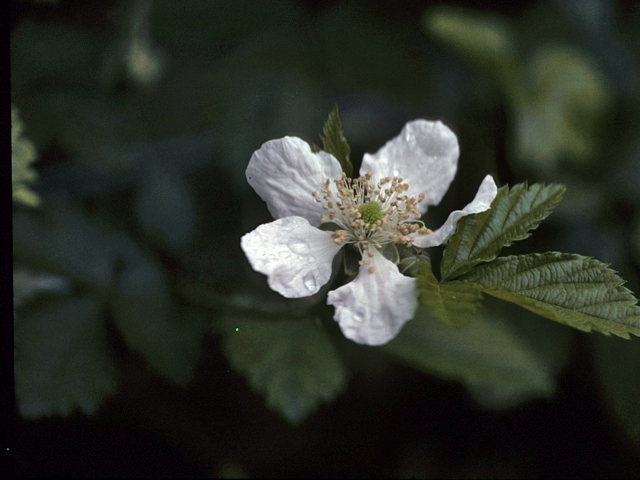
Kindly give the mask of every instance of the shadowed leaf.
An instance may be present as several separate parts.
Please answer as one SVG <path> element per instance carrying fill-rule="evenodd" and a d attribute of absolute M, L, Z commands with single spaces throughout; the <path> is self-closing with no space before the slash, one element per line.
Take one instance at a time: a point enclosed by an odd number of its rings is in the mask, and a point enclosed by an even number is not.
<path fill-rule="evenodd" d="M 244 376 L 252 388 L 266 397 L 267 407 L 279 412 L 288 422 L 294 425 L 299 424 L 322 403 L 332 401 L 345 388 L 347 375 L 343 364 L 333 344 L 325 332 L 317 327 L 311 319 L 282 320 L 277 322 L 249 320 L 241 317 L 228 316 L 221 320 L 216 327 L 223 334 L 224 350 L 233 368 Z"/>

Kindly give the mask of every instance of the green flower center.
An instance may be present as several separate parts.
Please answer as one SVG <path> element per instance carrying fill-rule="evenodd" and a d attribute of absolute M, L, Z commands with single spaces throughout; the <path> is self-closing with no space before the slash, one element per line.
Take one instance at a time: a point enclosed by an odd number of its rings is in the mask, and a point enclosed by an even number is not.
<path fill-rule="evenodd" d="M 365 203 L 358 207 L 358 211 L 360 214 L 363 221 L 367 224 L 374 224 L 378 221 L 383 220 L 383 215 L 382 206 L 376 201 L 370 201 Z"/>

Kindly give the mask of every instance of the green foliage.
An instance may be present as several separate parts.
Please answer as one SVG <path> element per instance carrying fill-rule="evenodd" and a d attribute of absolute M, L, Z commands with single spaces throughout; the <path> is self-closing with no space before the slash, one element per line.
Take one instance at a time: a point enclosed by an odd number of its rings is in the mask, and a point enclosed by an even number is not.
<path fill-rule="evenodd" d="M 516 68 L 516 49 L 513 36 L 508 24 L 500 17 L 493 15 L 475 13 L 454 7 L 439 7 L 426 12 L 422 20 L 423 28 L 444 42 L 450 45 L 469 60 L 477 64 L 487 72 L 505 78 Z"/>
<path fill-rule="evenodd" d="M 13 272 L 13 297 L 14 309 L 34 298 L 44 293 L 69 293 L 70 289 L 70 285 L 66 278 L 42 272 L 33 271 L 18 265 L 14 265 Z"/>
<path fill-rule="evenodd" d="M 154 370 L 178 384 L 185 385 L 191 378 L 195 365 L 198 360 L 205 326 L 204 319 L 186 312 L 179 312 L 175 307 L 171 298 L 167 276 L 152 259 L 142 256 L 137 256 L 129 259 L 123 270 L 118 276 L 116 289 L 110 297 L 109 303 L 115 325 L 123 336 L 128 347 L 140 354 Z"/>
<path fill-rule="evenodd" d="M 53 273 L 68 278 L 80 286 L 102 294 L 113 284 L 115 261 L 120 258 L 130 258 L 139 254 L 137 247 L 130 239 L 101 222 L 89 222 L 78 209 L 65 202 L 51 200 L 43 210 L 41 215 L 36 215 L 31 212 L 17 211 L 13 217 L 13 232 L 14 260 L 34 269 Z"/>
<path fill-rule="evenodd" d="M 565 157 L 577 164 L 584 164 L 587 159 L 594 159 L 599 129 L 604 128 L 602 121 L 608 95 L 602 75 L 595 63 L 581 51 L 565 46 L 546 46 L 538 49 L 527 61 L 522 63 L 520 69 L 506 86 L 514 109 L 517 138 L 516 146 L 520 159 L 551 175 L 557 168 L 559 161 Z"/>
<path fill-rule="evenodd" d="M 448 325 L 453 326 L 465 323 L 475 317 L 476 312 L 482 298 L 481 292 L 473 286 L 460 282 L 447 282 L 439 283 L 428 265 L 421 262 L 417 268 L 417 284 L 420 295 L 419 299 L 421 303 L 427 307 L 431 315 Z"/>
<path fill-rule="evenodd" d="M 566 324 L 583 331 L 595 330 L 607 334 L 612 333 L 624 338 L 629 338 L 629 334 L 640 336 L 640 307 L 636 306 L 637 301 L 628 289 L 623 286 L 624 281 L 604 264 L 596 260 L 578 255 L 550 252 L 548 253 L 501 257 L 488 264 L 480 265 L 461 280 L 478 285 L 484 293 L 515 303 L 544 317 Z"/>
<path fill-rule="evenodd" d="M 429 374 L 434 374 L 442 378 L 460 381 L 473 391 L 480 389 L 487 390 L 504 397 L 509 397 L 513 403 L 541 396 L 550 396 L 555 389 L 554 381 L 540 355 L 533 349 L 506 323 L 497 318 L 477 314 L 474 321 L 456 328 L 452 328 L 430 317 L 431 310 L 422 307 L 418 309 L 415 319 L 408 322 L 397 337 L 381 348 L 399 358 L 402 362 L 412 365 Z"/>
<path fill-rule="evenodd" d="M 515 138 L 513 144 L 517 153 L 516 159 L 525 168 L 550 175 L 556 172 L 561 161 L 568 160 L 580 165 L 596 158 L 598 131 L 606 126 L 602 122 L 609 95 L 603 76 L 595 63 L 583 51 L 561 44 L 536 45 L 525 59 L 517 44 L 526 35 L 510 25 L 507 19 L 494 14 L 478 13 L 454 7 L 440 7 L 428 11 L 423 18 L 423 29 L 449 45 L 464 58 L 495 77 L 507 98 L 512 110 Z"/>
<path fill-rule="evenodd" d="M 117 374 L 114 363 L 109 354 L 107 334 L 103 321 L 103 309 L 101 303 L 95 296 L 77 297 L 62 296 L 19 310 L 14 321 L 15 361 L 15 388 L 18 410 L 23 417 L 33 419 L 45 416 L 60 415 L 67 416 L 77 409 L 86 414 L 94 414 L 104 399 L 116 393 L 117 387 Z"/>
<path fill-rule="evenodd" d="M 537 227 L 541 221 L 549 215 L 550 211 L 560 200 L 565 191 L 565 186 L 555 184 L 545 185 L 536 183 L 530 187 L 524 182 L 510 189 L 506 186 L 500 188 L 490 208 L 484 212 L 464 217 L 458 222 L 456 232 L 450 239 L 444 252 L 441 267 L 442 280 L 456 278 L 470 271 L 475 265 L 495 259 L 503 247 L 508 246 L 515 241 L 524 239 L 530 236 L 529 232 Z"/>
<path fill-rule="evenodd" d="M 12 182 L 12 194 L 13 200 L 29 206 L 35 207 L 40 204 L 40 197 L 27 186 L 34 181 L 38 178 L 37 171 L 32 167 L 32 163 L 36 161 L 36 152 L 32 142 L 22 135 L 23 125 L 19 117 L 18 110 L 12 104 L 11 113 L 11 136 L 12 142 L 11 146 L 12 154 L 11 160 Z"/>
<path fill-rule="evenodd" d="M 195 226 L 195 219 L 190 192 L 179 173 L 170 168 L 154 165 L 148 168 L 141 185 L 136 202 L 136 211 L 138 219 L 146 234 L 153 240 L 170 251 L 180 251 L 188 247 L 193 237 Z"/>
<path fill-rule="evenodd" d="M 219 320 L 215 327 L 222 333 L 225 353 L 233 368 L 246 377 L 251 387 L 265 396 L 267 404 L 270 408 L 279 412 L 290 424 L 298 425 L 323 402 L 329 402 L 342 392 L 346 385 L 347 373 L 338 353 L 326 332 L 318 327 L 313 319 L 301 319 L 273 321 L 250 320 L 236 316 L 227 316 Z"/>
<path fill-rule="evenodd" d="M 21 23 L 17 29 L 12 33 L 10 45 L 11 61 L 11 77 L 12 95 L 24 88 L 28 88 L 28 83 L 39 78 L 46 78 L 55 79 L 58 84 L 78 82 L 86 83 L 89 78 L 93 79 L 95 74 L 100 69 L 100 37 L 95 37 L 76 27 L 59 22 L 36 22 L 28 20 Z"/>
<path fill-rule="evenodd" d="M 353 166 L 349 160 L 350 148 L 344 135 L 342 129 L 338 113 L 338 108 L 335 104 L 331 110 L 325 123 L 323 129 L 323 135 L 320 136 L 323 143 L 323 150 L 333 155 L 339 162 L 347 177 L 352 177 L 353 171 Z"/>
<path fill-rule="evenodd" d="M 67 278 L 76 286 L 95 295 L 112 316 L 115 324 L 129 347 L 140 354 L 158 372 L 177 383 L 184 384 L 189 380 L 199 354 L 204 325 L 202 320 L 177 311 L 171 296 L 168 278 L 155 259 L 143 253 L 135 242 L 105 222 L 91 221 L 75 208 L 65 203 L 51 198 L 39 216 L 31 212 L 17 211 L 13 218 L 15 260 L 27 267 Z"/>

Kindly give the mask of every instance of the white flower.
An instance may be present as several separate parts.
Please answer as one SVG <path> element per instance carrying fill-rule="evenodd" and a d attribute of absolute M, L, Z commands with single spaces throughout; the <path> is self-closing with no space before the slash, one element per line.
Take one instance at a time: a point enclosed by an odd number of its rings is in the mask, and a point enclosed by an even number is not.
<path fill-rule="evenodd" d="M 351 180 L 345 176 L 337 159 L 326 152 L 313 153 L 306 142 L 296 137 L 287 137 L 267 142 L 253 154 L 246 171 L 247 181 L 266 203 L 275 220 L 241 237 L 241 246 L 254 270 L 265 274 L 272 289 L 289 298 L 305 297 L 316 293 L 330 280 L 333 258 L 346 243 L 355 247 L 362 257 L 356 279 L 328 294 L 327 303 L 335 306 L 335 318 L 345 336 L 358 343 L 378 345 L 389 342 L 414 315 L 417 305 L 416 279 L 402 275 L 397 268 L 398 256 L 396 244 L 423 247 L 436 246 L 448 241 L 461 217 L 488 209 L 498 190 L 491 176 L 485 177 L 473 201 L 463 209 L 452 212 L 443 226 L 434 231 L 426 228 L 420 219 L 430 205 L 438 205 L 456 174 L 459 151 L 456 135 L 439 121 L 416 120 L 406 124 L 399 136 L 389 141 L 374 155 L 364 154 L 360 177 Z M 338 227 L 333 232 L 316 228 L 324 222 Z"/>

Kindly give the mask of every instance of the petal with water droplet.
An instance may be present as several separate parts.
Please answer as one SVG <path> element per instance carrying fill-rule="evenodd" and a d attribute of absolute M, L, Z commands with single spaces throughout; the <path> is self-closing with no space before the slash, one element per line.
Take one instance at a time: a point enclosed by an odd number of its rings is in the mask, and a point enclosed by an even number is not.
<path fill-rule="evenodd" d="M 331 275 L 332 260 L 341 247 L 334 242 L 329 231 L 322 231 L 310 225 L 306 219 L 299 217 L 286 217 L 260 226 L 241 238 L 241 246 L 253 269 L 268 276 L 269 287 L 288 298 L 296 298 L 308 296 L 317 293 L 320 288 L 327 283 Z"/>
<path fill-rule="evenodd" d="M 344 335 L 355 342 L 370 345 L 379 345 L 387 343 L 396 336 L 404 324 L 413 317 L 418 305 L 417 296 L 416 279 L 402 275 L 395 264 L 386 259 L 374 249 L 370 265 L 362 265 L 355 280 L 329 293 L 327 303 L 335 307 L 334 319 L 338 322 Z M 370 273 L 370 267 L 374 267 L 374 273 Z"/>

